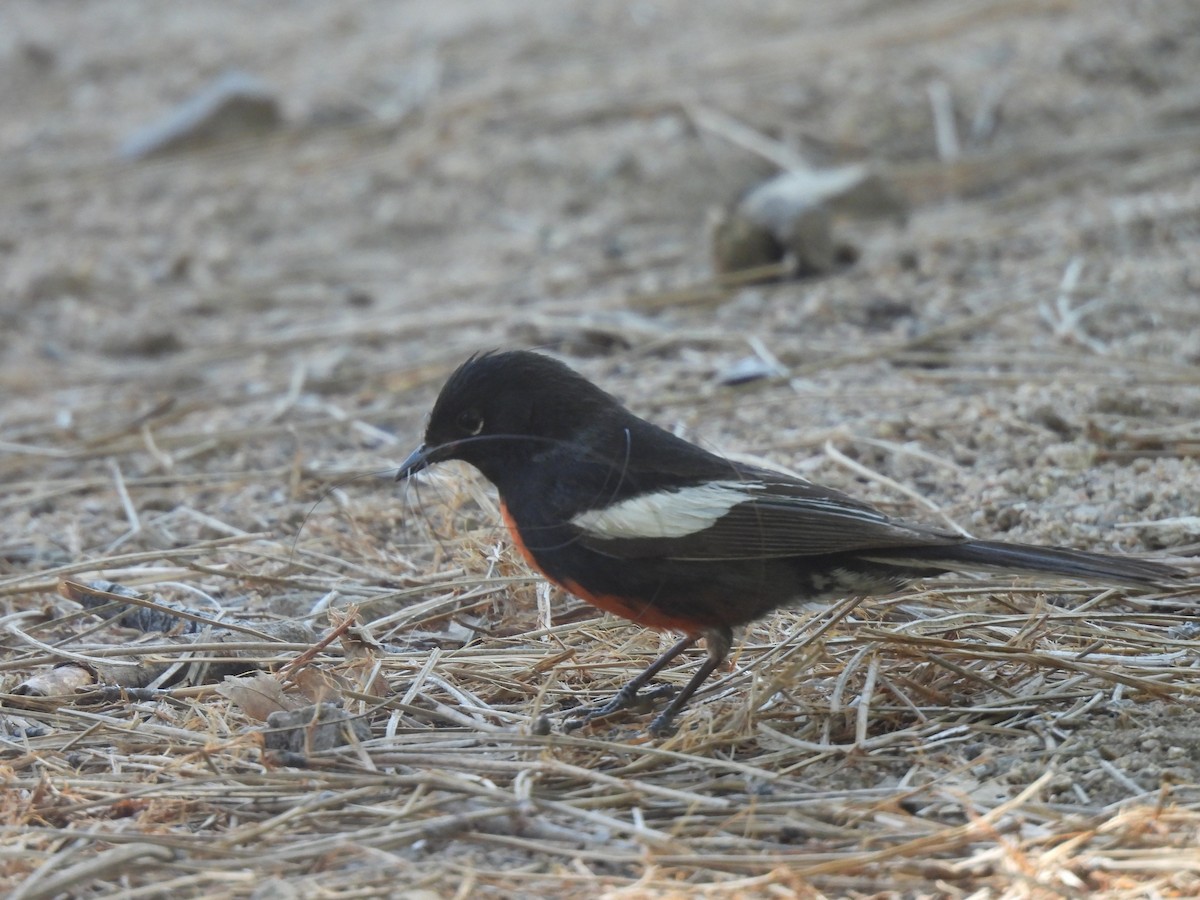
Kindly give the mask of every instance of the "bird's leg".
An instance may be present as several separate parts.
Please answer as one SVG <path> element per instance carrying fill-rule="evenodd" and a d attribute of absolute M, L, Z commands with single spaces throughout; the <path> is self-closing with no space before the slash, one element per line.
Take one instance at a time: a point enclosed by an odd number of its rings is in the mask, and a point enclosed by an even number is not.
<path fill-rule="evenodd" d="M 573 730 L 586 724 L 632 706 L 640 700 L 639 692 L 669 663 L 696 643 L 698 636 L 689 636 L 683 638 L 661 655 L 643 671 L 623 686 L 611 700 L 599 706 L 591 708 L 582 717 L 568 721 L 565 726 L 569 730 Z M 648 699 L 655 699 L 673 692 L 674 688 L 669 685 L 648 694 Z"/>
<path fill-rule="evenodd" d="M 688 636 L 676 643 L 636 677 L 626 684 L 609 702 L 586 713 L 582 718 L 569 721 L 565 726 L 570 730 L 629 707 L 643 699 L 655 699 L 673 692 L 673 687 L 665 686 L 640 697 L 640 690 L 671 661 L 695 644 L 699 636 Z M 653 719 L 648 729 L 651 734 L 659 736 L 670 732 L 673 720 L 693 695 L 727 656 L 732 642 L 732 631 L 728 628 L 714 628 L 704 632 L 708 657 L 682 691 L 678 693 L 667 707 Z"/>
<path fill-rule="evenodd" d="M 705 633 L 707 654 L 708 657 L 681 692 L 673 698 L 670 704 L 651 721 L 648 730 L 653 736 L 662 736 L 670 733 L 673 729 L 673 720 L 693 695 L 726 658 L 732 643 L 732 633 L 728 627 L 711 630 Z"/>

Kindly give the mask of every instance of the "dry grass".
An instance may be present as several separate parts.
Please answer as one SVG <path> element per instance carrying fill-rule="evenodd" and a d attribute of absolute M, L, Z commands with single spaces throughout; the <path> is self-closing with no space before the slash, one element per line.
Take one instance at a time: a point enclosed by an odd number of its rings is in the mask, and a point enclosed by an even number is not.
<path fill-rule="evenodd" d="M 605 698 L 659 652 L 662 640 L 546 590 L 507 547 L 491 494 L 464 470 L 446 469 L 402 491 L 390 480 L 448 369 L 480 347 L 537 344 L 560 354 L 644 413 L 703 442 L 838 484 L 895 512 L 1014 540 L 1166 555 L 1193 567 L 1200 531 L 1197 124 L 1194 3 L 1074 4 L 1009 0 L 797 6 L 529 2 L 493 21 L 481 4 L 299 4 L 284 18 L 230 4 L 114 2 L 75 9 L 13 0 L 0 50 L 0 355 L 0 881 L 12 897 L 624 897 L 1182 897 L 1200 893 L 1200 682 L 1192 595 L 1127 598 L 1091 586 L 940 580 L 885 600 L 782 612 L 752 628 L 667 740 L 647 740 L 642 711 L 568 735 L 559 726 L 576 707 Z M 779 165 L 857 162 L 873 162 L 910 200 L 909 223 L 839 221 L 860 260 L 835 276 L 802 283 L 709 274 L 706 213 Z M 258 72 L 284 95 L 290 127 L 270 137 L 137 164 L 110 161 L 118 139 L 230 64 Z M 713 376 L 750 353 L 780 361 L 789 376 L 729 390 Z M 148 615 L 184 608 L 167 633 L 134 631 L 110 618 L 133 606 Z M 351 722 L 304 715 L 320 701 L 341 703 Z M 270 712 L 299 710 L 300 726 L 265 725 Z M 123 600 L 85 585 L 101 579 L 137 593 Z M 683 684 L 698 651 L 662 674 Z"/>
<path fill-rule="evenodd" d="M 626 896 L 730 896 L 776 889 L 802 895 L 874 893 L 884 883 L 902 891 L 937 882 L 946 893 L 1124 895 L 1123 884 L 1183 897 L 1200 888 L 1200 804 L 1192 747 L 1177 746 L 1178 772 L 1149 779 L 1135 765 L 1149 727 L 1181 716 L 1194 728 L 1200 680 L 1191 639 L 1168 636 L 1186 618 L 1153 610 L 1121 611 L 1092 591 L 1058 594 L 1052 607 L 1041 589 L 999 595 L 1021 612 L 998 611 L 994 589 L 947 585 L 873 604 L 779 615 L 749 635 L 727 672 L 700 695 L 674 738 L 651 743 L 638 731 L 639 717 L 569 735 L 557 730 L 569 709 L 609 695 L 658 650 L 651 636 L 599 617 L 538 629 L 533 585 L 490 528 L 438 537 L 446 567 L 410 586 L 386 586 L 404 566 L 359 552 L 352 581 L 331 561 L 314 562 L 305 545 L 324 541 L 318 518 L 295 548 L 253 534 L 172 554 L 174 581 L 216 580 L 330 597 L 354 611 L 318 648 L 254 640 L 184 643 L 159 635 L 120 639 L 91 620 L 31 610 L 6 616 L 3 671 L 29 673 L 63 661 L 189 663 L 251 657 L 295 697 L 302 679 L 370 724 L 370 738 L 298 757 L 264 752 L 261 720 L 211 681 L 124 692 L 100 686 L 50 698 L 3 694 L 8 721 L 5 824 L 11 839 L 3 867 L 22 898 L 124 886 L 123 896 L 158 895 L 165 890 L 243 896 L 266 877 L 340 895 L 388 895 L 397 882 L 443 890 Z M 449 479 L 420 498 L 428 521 L 462 522 L 480 498 L 454 491 Z M 92 561 L 95 570 L 143 584 L 164 578 L 162 565 L 117 554 Z M 1098 716 L 1113 732 L 1081 768 L 1076 730 Z M 260 629 L 270 624 L 220 604 L 204 616 Z M 348 624 L 368 621 L 374 641 L 345 643 Z M 7 578 L 0 588 L 13 593 L 45 575 Z M 683 684 L 695 660 L 684 660 L 663 677 Z M 130 868 L 147 866 L 156 874 L 145 882 Z"/>

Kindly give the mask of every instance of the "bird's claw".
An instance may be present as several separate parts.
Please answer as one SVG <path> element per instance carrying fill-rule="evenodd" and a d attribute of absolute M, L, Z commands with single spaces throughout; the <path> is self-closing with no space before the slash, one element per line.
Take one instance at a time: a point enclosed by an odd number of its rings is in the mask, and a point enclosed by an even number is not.
<path fill-rule="evenodd" d="M 645 709 L 657 701 L 673 696 L 677 689 L 671 685 L 663 685 L 651 690 L 643 692 L 622 688 L 612 699 L 605 703 L 587 710 L 579 717 L 570 719 L 564 723 L 564 730 L 572 731 L 596 721 L 604 719 L 618 712 L 634 708 Z M 670 718 L 663 722 L 664 714 L 659 714 L 651 723 L 649 730 L 651 734 L 658 735 L 666 733 L 666 728 L 670 723 Z"/>

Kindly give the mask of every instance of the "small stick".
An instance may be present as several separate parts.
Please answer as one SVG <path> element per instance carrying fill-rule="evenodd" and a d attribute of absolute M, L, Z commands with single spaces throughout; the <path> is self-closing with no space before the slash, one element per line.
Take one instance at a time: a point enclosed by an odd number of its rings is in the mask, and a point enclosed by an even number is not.
<path fill-rule="evenodd" d="M 936 147 L 939 159 L 946 163 L 956 161 L 961 155 L 960 145 L 956 129 L 953 99 L 948 85 L 939 79 L 929 83 L 927 90 L 933 117 Z"/>

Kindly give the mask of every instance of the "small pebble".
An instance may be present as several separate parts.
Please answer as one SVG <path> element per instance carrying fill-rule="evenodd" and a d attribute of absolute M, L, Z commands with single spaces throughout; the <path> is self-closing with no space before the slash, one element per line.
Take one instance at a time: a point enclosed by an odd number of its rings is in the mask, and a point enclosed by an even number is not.
<path fill-rule="evenodd" d="M 786 375 L 786 372 L 757 356 L 748 356 L 739 360 L 718 375 L 717 380 L 720 385 L 734 386 L 764 379 Z"/>

